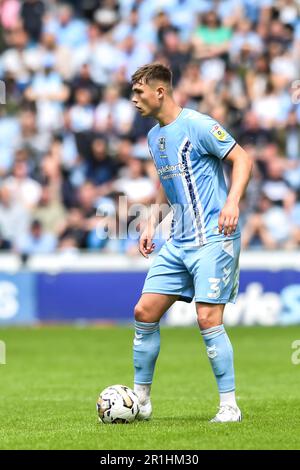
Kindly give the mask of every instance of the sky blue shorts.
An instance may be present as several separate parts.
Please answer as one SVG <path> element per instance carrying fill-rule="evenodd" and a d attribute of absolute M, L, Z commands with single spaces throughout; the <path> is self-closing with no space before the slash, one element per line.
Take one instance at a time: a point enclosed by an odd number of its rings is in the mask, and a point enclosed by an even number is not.
<path fill-rule="evenodd" d="M 151 266 L 144 284 L 143 293 L 159 293 L 171 295 L 178 295 L 180 300 L 187 302 L 191 302 L 195 296 L 195 302 L 200 302 L 221 304 L 230 302 L 235 303 L 238 291 L 239 281 L 239 268 L 240 238 L 228 239 L 208 243 L 196 249 L 186 249 L 177 247 L 170 242 L 165 243 Z"/>

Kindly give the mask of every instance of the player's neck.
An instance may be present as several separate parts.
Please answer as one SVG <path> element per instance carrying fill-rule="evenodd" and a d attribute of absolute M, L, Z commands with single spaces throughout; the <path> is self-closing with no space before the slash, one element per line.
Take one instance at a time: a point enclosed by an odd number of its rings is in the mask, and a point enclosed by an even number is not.
<path fill-rule="evenodd" d="M 165 126 L 171 123 L 177 119 L 182 110 L 182 107 L 178 106 L 174 101 L 170 100 L 168 102 L 164 103 L 164 105 L 156 116 L 155 116 L 158 121 L 160 126 Z"/>

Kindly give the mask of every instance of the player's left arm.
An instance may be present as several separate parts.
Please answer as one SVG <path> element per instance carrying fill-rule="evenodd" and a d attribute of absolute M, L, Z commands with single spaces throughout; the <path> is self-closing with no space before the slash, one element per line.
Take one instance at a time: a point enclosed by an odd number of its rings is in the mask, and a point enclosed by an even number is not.
<path fill-rule="evenodd" d="M 232 176 L 231 185 L 226 202 L 220 213 L 218 222 L 219 232 L 223 232 L 225 236 L 228 236 L 235 232 L 238 223 L 239 215 L 239 202 L 245 191 L 250 178 L 253 164 L 251 158 L 239 144 L 236 144 L 226 157 L 226 160 L 231 162 L 233 167 L 232 170 Z"/>

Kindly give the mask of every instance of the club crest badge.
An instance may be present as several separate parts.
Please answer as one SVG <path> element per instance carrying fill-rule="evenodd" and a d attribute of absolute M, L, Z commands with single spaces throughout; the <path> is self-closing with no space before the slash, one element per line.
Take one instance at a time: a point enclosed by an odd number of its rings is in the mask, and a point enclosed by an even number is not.
<path fill-rule="evenodd" d="M 164 152 L 165 152 L 166 148 L 166 141 L 165 137 L 161 137 L 158 139 L 158 143 L 159 151 Z"/>

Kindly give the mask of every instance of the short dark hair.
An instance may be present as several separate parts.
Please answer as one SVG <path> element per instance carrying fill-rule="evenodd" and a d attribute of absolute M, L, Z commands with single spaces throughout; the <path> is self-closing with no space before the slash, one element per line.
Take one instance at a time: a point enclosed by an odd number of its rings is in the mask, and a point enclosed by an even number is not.
<path fill-rule="evenodd" d="M 160 63 L 150 63 L 152 64 L 147 64 L 137 69 L 137 70 L 132 76 L 132 84 L 139 83 L 143 83 L 141 82 L 148 83 L 152 80 L 158 80 L 163 82 L 167 84 L 172 89 L 172 71 L 166 66 Z"/>

